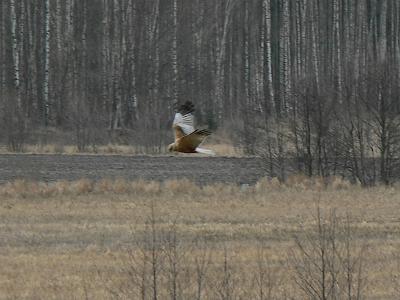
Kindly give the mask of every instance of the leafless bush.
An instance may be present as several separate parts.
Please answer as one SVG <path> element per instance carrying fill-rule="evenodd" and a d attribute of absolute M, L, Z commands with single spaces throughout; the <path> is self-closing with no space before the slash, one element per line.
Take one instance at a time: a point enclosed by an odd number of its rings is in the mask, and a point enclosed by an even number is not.
<path fill-rule="evenodd" d="M 274 122 L 268 122 L 267 124 L 262 138 L 257 145 L 257 154 L 261 156 L 264 162 L 265 169 L 267 173 L 270 177 L 277 177 L 281 181 L 285 180 L 287 171 L 288 149 L 287 151 L 288 144 L 287 137 L 285 133 L 285 129 L 284 122 L 280 121 Z"/>
<path fill-rule="evenodd" d="M 256 268 L 253 276 L 254 288 L 255 299 L 262 300 L 268 300 L 275 299 L 275 291 L 279 285 L 282 278 L 280 272 L 280 266 L 277 267 L 272 265 L 270 258 L 267 253 L 265 241 L 260 241 L 258 244 L 256 256 Z"/>
<path fill-rule="evenodd" d="M 197 251 L 193 258 L 194 264 L 195 290 L 193 299 L 199 300 L 203 299 L 204 290 L 206 286 L 208 278 L 208 274 L 210 267 L 212 263 L 212 253 L 210 248 L 206 239 L 199 237 L 194 240 L 193 246 Z"/>
<path fill-rule="evenodd" d="M 217 278 L 218 278 L 215 285 L 216 291 L 217 296 L 218 294 L 218 299 L 225 300 L 235 299 L 235 293 L 238 286 L 235 281 L 236 281 L 236 271 L 231 259 L 229 250 L 228 250 L 226 245 L 224 245 L 223 254 L 223 262 L 219 270 L 220 274 Z"/>
<path fill-rule="evenodd" d="M 165 264 L 168 294 L 172 300 L 185 299 L 185 291 L 190 285 L 190 276 L 189 263 L 187 262 L 188 248 L 184 246 L 177 229 L 177 225 L 174 221 L 169 227 L 165 233 L 163 239 L 165 260 Z"/>
<path fill-rule="evenodd" d="M 272 266 L 264 244 L 260 243 L 257 252 L 257 258 L 255 264 L 247 267 L 243 265 L 240 257 L 236 256 L 234 247 L 224 244 L 222 249 L 215 242 L 199 235 L 188 239 L 181 235 L 176 222 L 164 223 L 157 216 L 156 208 L 153 203 L 150 208 L 150 213 L 146 221 L 144 230 L 138 235 L 138 228 L 132 231 L 134 242 L 133 247 L 124 248 L 126 254 L 116 261 L 116 266 L 121 265 L 122 281 L 105 278 L 110 296 L 119 299 L 131 298 L 144 300 L 149 299 L 219 299 L 223 300 L 238 299 L 257 299 L 261 300 L 274 299 L 275 289 L 280 279 L 279 270 L 280 266 Z"/>
<path fill-rule="evenodd" d="M 335 210 L 331 210 L 328 217 L 323 217 L 319 207 L 317 210 L 315 230 L 309 234 L 296 236 L 295 241 L 296 246 L 292 253 L 289 260 L 294 272 L 294 279 L 297 285 L 306 297 L 313 299 L 319 299 L 323 300 L 334 299 L 363 299 L 363 289 L 365 285 L 365 277 L 363 259 L 365 249 L 365 245 L 357 246 L 354 237 L 351 227 L 350 217 L 348 216 L 343 220 L 337 216 Z"/>
<path fill-rule="evenodd" d="M 393 268 L 390 273 L 391 286 L 395 287 L 394 288 L 393 294 L 398 298 L 400 297 L 400 248 L 398 245 L 394 250 L 392 258 L 392 262 Z"/>
<path fill-rule="evenodd" d="M 116 257 L 116 265 L 120 264 L 122 267 L 120 271 L 123 275 L 123 282 L 116 282 L 108 278 L 103 278 L 107 285 L 107 289 L 109 293 L 113 298 L 122 299 L 130 298 L 146 300 L 147 299 L 163 299 L 163 291 L 162 289 L 165 285 L 163 279 L 165 268 L 163 232 L 159 225 L 154 206 L 152 202 L 150 209 L 150 213 L 145 222 L 144 229 L 134 241 L 133 245 L 123 249 L 127 256 Z M 132 235 L 136 229 L 132 229 Z"/>

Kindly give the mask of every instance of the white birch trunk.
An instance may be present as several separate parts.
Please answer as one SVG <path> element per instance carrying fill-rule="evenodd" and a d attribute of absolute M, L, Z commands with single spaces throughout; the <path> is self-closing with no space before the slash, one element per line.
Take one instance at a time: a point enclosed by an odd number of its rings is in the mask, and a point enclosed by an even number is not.
<path fill-rule="evenodd" d="M 362 9 L 363 15 L 361 22 L 362 22 L 361 29 L 360 48 L 362 52 L 360 58 L 360 69 L 362 74 L 365 74 L 367 71 L 368 51 L 368 28 L 366 15 L 367 13 L 365 4 L 360 4 L 362 5 Z"/>
<path fill-rule="evenodd" d="M 203 26 L 202 26 L 204 14 L 203 15 L 203 10 L 201 6 L 201 1 L 197 0 L 197 7 L 200 12 L 200 14 L 196 33 L 195 34 L 196 54 L 196 61 L 197 73 L 200 77 L 201 71 L 201 60 L 202 46 Z"/>
<path fill-rule="evenodd" d="M 202 86 L 201 82 L 202 76 L 202 59 L 203 37 L 204 32 L 203 28 L 204 14 L 204 9 L 202 5 L 202 0 L 196 0 L 196 4 L 193 9 L 194 14 L 198 12 L 198 18 L 196 23 L 194 27 L 195 59 L 194 66 L 195 77 L 194 90 L 194 97 L 197 97 L 200 103 L 196 104 L 204 106 L 201 101 L 203 101 L 203 97 L 201 97 L 201 92 L 202 92 L 201 88 Z"/>
<path fill-rule="evenodd" d="M 348 12 L 346 17 L 344 15 L 345 21 L 345 26 L 344 24 L 345 30 L 345 38 L 344 40 L 346 41 L 344 47 L 345 58 L 347 59 L 348 63 L 353 62 L 354 56 L 353 49 L 354 37 L 352 34 L 351 28 L 355 26 L 352 23 L 353 20 L 352 15 L 352 11 L 351 7 L 349 7 L 348 3 L 344 2 L 345 7 L 345 11 Z"/>
<path fill-rule="evenodd" d="M 396 4 L 396 10 L 395 8 L 396 13 L 395 13 L 397 17 L 397 21 L 396 22 L 398 26 L 396 26 L 395 33 L 396 38 L 395 49 L 395 59 L 396 57 L 397 70 L 398 74 L 397 75 L 399 79 L 400 77 L 400 4 Z"/>
<path fill-rule="evenodd" d="M 153 27 L 155 55 L 154 61 L 155 65 L 154 73 L 154 97 L 159 97 L 159 88 L 160 84 L 159 79 L 160 59 L 159 38 L 159 22 L 158 22 L 160 10 L 159 5 L 160 7 L 160 0 L 156 0 L 155 7 L 154 22 Z M 176 70 L 174 68 L 174 73 L 175 71 L 177 72 L 177 64 L 176 66 Z M 178 73 L 176 73 L 175 74 L 177 79 L 177 77 Z M 177 98 L 177 93 L 176 96 Z M 160 119 L 159 117 L 158 120 Z"/>
<path fill-rule="evenodd" d="M 70 42 L 72 44 L 73 40 L 74 28 L 74 0 L 67 0 L 67 35 Z M 72 45 L 70 46 L 72 47 Z"/>
<path fill-rule="evenodd" d="M 44 118 L 45 126 L 49 125 L 48 124 L 49 118 L 49 105 L 50 107 L 49 100 L 49 69 L 50 47 L 50 0 L 45 0 L 44 15 L 45 19 L 44 21 L 45 25 L 44 32 L 45 36 L 44 43 L 45 52 L 44 59 L 44 77 L 43 90 L 44 110 Z"/>
<path fill-rule="evenodd" d="M 129 28 L 130 28 L 130 37 L 132 40 L 131 45 L 131 49 L 129 49 L 130 54 L 131 68 L 132 78 L 131 85 L 131 89 L 132 89 L 130 102 L 131 102 L 132 111 L 133 115 L 132 116 L 135 122 L 136 121 L 137 121 L 139 117 L 138 112 L 138 102 L 136 90 L 136 63 L 135 40 L 134 29 L 136 17 L 136 2 L 134 1 L 129 1 L 129 9 L 131 12 L 130 17 L 131 15 L 131 20 Z"/>
<path fill-rule="evenodd" d="M 252 138 L 251 133 L 252 129 L 252 117 L 251 113 L 252 109 L 251 88 L 250 59 L 249 46 L 250 42 L 249 25 L 249 10 L 248 3 L 245 3 L 244 10 L 244 46 L 243 44 L 244 52 L 244 68 L 243 73 L 245 103 L 243 104 L 244 132 L 244 151 L 247 153 L 251 153 L 253 149 L 252 148 L 252 143 L 250 142 Z"/>
<path fill-rule="evenodd" d="M 271 19 L 270 0 L 265 0 L 263 1 L 264 7 L 265 29 L 265 42 L 266 46 L 265 47 L 267 63 L 266 64 L 266 70 L 264 71 L 267 75 L 266 76 L 267 80 L 266 84 L 265 82 L 263 83 L 268 85 L 269 96 L 271 100 L 272 98 L 273 100 L 274 94 L 272 83 L 272 75 L 271 54 Z M 271 104 L 274 105 L 274 101 L 270 101 Z"/>
<path fill-rule="evenodd" d="M 217 105 L 217 113 L 218 123 L 222 125 L 223 113 L 223 94 L 224 72 L 223 63 L 225 58 L 226 46 L 227 35 L 231 17 L 232 10 L 235 4 L 235 0 L 228 0 L 226 1 L 222 32 L 217 35 L 217 47 L 216 56 L 217 54 L 216 63 L 216 77 L 215 98 Z M 216 5 L 216 15 L 218 10 L 218 5 Z M 218 14 L 216 17 L 218 18 Z M 217 30 L 218 33 L 218 27 Z"/>
<path fill-rule="evenodd" d="M 381 29 L 381 36 L 380 43 L 379 47 L 381 51 L 380 52 L 380 61 L 383 62 L 387 59 L 387 43 L 386 39 L 388 38 L 386 35 L 386 28 L 387 8 L 387 1 L 383 1 L 382 3 L 381 12 L 381 25 L 380 23 Z"/>
<path fill-rule="evenodd" d="M 63 61 L 62 40 L 62 30 L 64 22 L 63 21 L 63 16 L 61 10 L 61 0 L 56 0 L 55 11 L 55 17 L 56 19 L 54 23 L 55 25 L 55 29 L 54 33 L 56 42 L 56 52 L 54 56 L 55 58 L 56 71 L 52 78 L 57 83 L 54 87 L 53 93 L 54 97 L 55 105 L 57 108 L 57 114 L 62 114 L 62 109 L 63 93 L 65 93 L 65 83 L 62 81 L 65 80 L 65 73 L 67 69 L 66 62 Z M 65 72 L 64 68 L 65 66 Z"/>
<path fill-rule="evenodd" d="M 190 80 L 190 93 L 192 101 L 195 99 L 196 91 L 196 81 L 197 71 L 196 73 L 197 68 L 196 63 L 197 65 L 197 47 L 196 49 L 197 43 L 197 34 L 196 29 L 198 25 L 198 21 L 200 18 L 201 11 L 198 8 L 198 1 L 194 1 L 196 2 L 192 4 L 192 6 L 190 11 L 192 19 L 195 14 L 192 12 L 198 13 L 197 17 L 190 25 L 191 28 L 190 47 L 192 54 L 190 60 L 190 72 L 191 76 L 189 80 Z"/>
<path fill-rule="evenodd" d="M 154 79 L 154 87 L 153 92 L 154 102 L 157 108 L 156 111 L 159 117 L 155 119 L 156 127 L 159 131 L 160 127 L 161 121 L 161 117 L 163 113 L 163 108 L 161 104 L 159 93 L 160 83 L 159 74 L 160 76 L 160 57 L 159 28 L 160 0 L 156 0 L 155 7 L 153 32 L 154 32 L 154 63 L 155 64 L 153 77 Z M 160 131 L 157 139 L 158 143 L 159 151 L 161 151 L 163 142 L 162 135 Z"/>
<path fill-rule="evenodd" d="M 19 110 L 21 108 L 20 87 L 20 73 L 19 64 L 20 66 L 19 59 L 18 42 L 16 30 L 17 28 L 17 22 L 15 4 L 15 0 L 10 0 L 11 25 L 12 50 L 13 61 L 14 75 L 14 84 L 15 92 L 17 99 L 17 106 Z"/>
<path fill-rule="evenodd" d="M 62 42 L 61 34 L 62 24 L 61 5 L 61 1 L 63 0 L 56 0 L 56 14 L 55 12 L 56 20 L 56 29 L 55 33 L 56 35 L 56 39 L 57 55 L 60 60 L 60 58 L 62 50 Z"/>
<path fill-rule="evenodd" d="M 281 65 L 280 88 L 282 92 L 281 95 L 282 110 L 287 110 L 287 100 L 289 92 L 290 87 L 289 76 L 289 66 L 288 62 L 289 50 L 289 18 L 288 5 L 288 1 L 283 1 L 283 13 L 281 30 L 280 35 L 280 57 Z"/>
<path fill-rule="evenodd" d="M 178 11 L 177 4 L 177 0 L 173 0 L 173 28 L 172 49 L 172 57 L 173 85 L 173 104 L 174 108 L 177 105 L 178 101 L 178 71 L 177 50 L 178 20 L 177 9 Z"/>
<path fill-rule="evenodd" d="M 295 77 L 298 78 L 301 76 L 301 55 L 300 57 L 301 51 L 301 22 L 300 24 L 301 19 L 298 17 L 299 9 L 299 0 L 296 0 L 294 12 L 295 28 L 295 49 L 296 47 L 295 56 Z"/>
<path fill-rule="evenodd" d="M 255 45 L 255 57 L 256 55 L 255 62 L 255 82 L 256 96 L 255 98 L 257 102 L 257 109 L 262 112 L 263 110 L 262 102 L 263 96 L 263 86 L 262 81 L 263 83 L 264 61 L 264 48 L 265 44 L 264 40 L 265 36 L 265 27 L 263 26 L 263 22 L 261 22 L 260 38 Z M 261 11 L 263 11 L 263 2 L 261 2 Z M 229 70 L 229 75 L 231 75 L 231 67 Z M 230 40 L 231 46 L 233 44 Z"/>
<path fill-rule="evenodd" d="M 20 107 L 18 108 L 21 108 L 22 104 L 22 92 L 24 88 L 25 76 L 23 76 L 24 74 L 24 62 L 22 61 L 24 56 L 24 43 L 25 37 L 24 39 L 25 29 L 25 2 L 21 0 L 20 5 L 20 9 L 19 36 L 19 50 L 18 48 L 19 56 L 19 66 L 18 68 L 23 71 L 21 72 L 20 70 L 19 81 L 19 89 L 18 100 Z"/>
<path fill-rule="evenodd" d="M 120 76 L 121 65 L 120 61 L 121 59 L 120 50 L 122 46 L 119 37 L 121 28 L 119 28 L 119 20 L 120 14 L 118 13 L 119 9 L 118 9 L 121 4 L 118 0 L 114 0 L 114 8 L 113 15 L 114 21 L 113 44 L 113 89 L 113 94 L 114 100 L 116 105 L 115 112 L 112 112 L 113 116 L 112 117 L 113 122 L 112 125 L 112 129 L 117 129 L 121 127 L 122 115 L 122 106 Z"/>
<path fill-rule="evenodd" d="M 263 96 L 262 89 L 263 85 L 262 84 L 263 78 L 262 73 L 263 75 L 263 52 L 257 47 L 256 51 L 255 68 L 254 74 L 255 78 L 255 86 L 256 94 L 255 99 L 257 103 L 258 110 L 262 111 L 262 94 Z M 229 69 L 229 76 L 231 72 Z"/>
<path fill-rule="evenodd" d="M 312 50 L 311 48 L 312 54 L 312 62 L 315 78 L 317 89 L 318 91 L 319 89 L 319 82 L 320 84 L 319 75 L 318 52 L 317 45 L 317 35 L 316 22 L 317 18 L 315 14 L 315 8 L 313 4 L 311 4 L 311 17 L 312 15 L 311 22 L 311 36 Z"/>
<path fill-rule="evenodd" d="M 251 103 L 250 94 L 250 67 L 249 46 L 249 41 L 250 37 L 248 28 L 249 26 L 249 14 L 248 5 L 246 2 L 245 13 L 245 17 L 244 24 L 245 28 L 244 45 L 244 83 L 246 102 L 245 104 L 246 114 L 251 110 L 250 107 Z"/>
<path fill-rule="evenodd" d="M 103 12 L 102 27 L 103 31 L 102 40 L 102 101 L 103 111 L 107 111 L 108 103 L 109 90 L 108 87 L 108 73 L 109 75 L 108 68 L 109 64 L 108 55 L 108 33 L 107 35 L 108 29 L 108 0 L 103 0 Z"/>
<path fill-rule="evenodd" d="M 337 75 L 336 73 L 337 79 L 339 101 L 341 104 L 342 94 L 342 68 L 341 47 L 340 26 L 340 5 L 338 0 L 334 0 L 334 30 L 335 30 L 334 34 L 336 43 L 335 42 L 336 52 L 336 65 Z"/>
<path fill-rule="evenodd" d="M 159 14 L 159 7 L 160 3 L 159 0 L 155 0 L 153 9 L 151 17 L 149 21 L 149 30 L 148 34 L 150 43 L 149 44 L 149 51 L 151 55 L 150 60 L 154 65 L 153 72 L 151 75 L 151 80 L 150 84 L 152 87 L 150 91 L 151 106 L 154 111 L 159 114 L 161 112 L 156 110 L 159 109 L 159 105 L 160 101 L 158 101 L 159 91 L 159 69 L 160 65 L 159 50 L 159 28 L 158 24 Z M 175 82 L 176 84 L 177 79 L 175 71 L 177 72 L 177 65 L 173 66 L 174 70 L 174 102 L 176 98 L 175 97 L 176 87 Z M 176 58 L 176 47 L 172 54 L 173 58 L 173 63 L 177 63 Z M 159 122 L 160 118 L 156 118 L 155 123 Z M 173 47 L 177 46 L 176 45 L 176 41 L 174 41 Z M 175 30 L 174 35 L 175 37 Z"/>
<path fill-rule="evenodd" d="M 70 52 L 69 54 L 71 55 L 77 51 L 76 48 L 77 48 L 74 34 L 76 18 L 74 14 L 76 3 L 74 0 L 71 0 L 70 7 L 70 17 L 69 21 L 70 21 L 69 27 L 70 41 Z M 79 69 L 78 62 L 75 57 L 70 64 L 72 69 L 72 90 L 71 92 L 73 101 L 74 100 L 81 96 L 79 94 L 78 96 L 79 86 L 79 75 L 78 73 Z"/>
<path fill-rule="evenodd" d="M 266 83 L 265 81 L 266 75 L 266 66 L 265 68 L 266 63 L 265 58 L 266 58 L 265 53 L 266 36 L 265 15 L 265 0 L 263 0 L 262 3 L 262 13 L 263 22 L 261 23 L 260 42 L 260 47 L 259 60 L 261 79 L 263 84 L 263 88 Z M 262 95 L 264 96 L 264 101 L 266 101 L 266 95 Z M 261 111 L 263 111 L 263 108 L 261 108 Z M 265 93 L 265 88 L 264 91 Z"/>
<path fill-rule="evenodd" d="M 4 95 L 6 87 L 6 76 L 5 55 L 5 48 L 4 44 L 5 30 L 5 25 L 4 21 L 5 19 L 5 15 L 4 11 L 5 9 L 4 4 L 5 6 L 4 1 L 1 1 L 0 4 L 0 56 L 0 95 L 1 99 L 4 99 Z M 1 101 L 0 105 L 2 105 Z"/>
<path fill-rule="evenodd" d="M 151 17 L 151 13 L 150 15 L 146 15 L 145 20 L 145 28 L 146 44 L 147 54 L 148 64 L 151 64 L 153 60 L 153 53 L 152 49 L 154 40 L 153 29 L 153 20 Z M 147 75 L 148 77 L 147 81 L 148 89 L 149 93 L 148 98 L 147 108 L 153 107 L 153 96 L 151 92 L 152 91 L 152 87 L 153 81 L 152 75 L 149 71 Z M 175 83 L 174 78 L 173 76 L 172 82 L 173 86 L 172 89 L 172 93 L 174 96 L 174 91 Z M 173 64 L 173 53 L 171 58 Z M 149 119 L 147 123 L 151 123 Z M 174 67 L 173 65 L 172 68 Z"/>
<path fill-rule="evenodd" d="M 302 52 L 301 61 L 302 66 L 301 69 L 301 73 L 303 78 L 305 77 L 307 72 L 306 61 L 306 51 L 307 47 L 306 36 L 306 27 L 307 29 L 306 20 L 306 2 L 304 2 L 308 0 L 299 0 L 301 1 L 299 14 L 300 12 L 301 36 L 301 48 L 300 48 Z"/>
<path fill-rule="evenodd" d="M 356 18 L 357 22 L 355 24 L 355 40 L 354 38 L 355 55 L 354 64 L 355 62 L 354 71 L 354 76 L 357 78 L 361 75 L 363 66 L 363 56 L 364 52 L 362 48 L 363 44 L 364 34 L 365 30 L 364 26 L 364 22 L 365 18 L 363 18 L 363 14 L 365 13 L 364 7 L 362 3 L 358 3 L 358 7 L 355 7 L 355 12 L 353 13 L 357 14 Z M 386 41 L 384 44 L 386 45 Z M 385 55 L 384 53 L 381 54 Z"/>
<path fill-rule="evenodd" d="M 358 13 L 357 11 L 358 7 L 354 4 L 350 2 L 349 6 L 350 14 L 349 12 L 350 18 L 349 23 L 351 24 L 350 27 L 350 34 L 349 34 L 351 47 L 349 47 L 349 51 L 351 51 L 348 57 L 351 57 L 352 68 L 353 76 L 354 78 L 358 78 L 359 70 L 359 63 L 358 65 L 359 59 L 359 51 L 358 44 L 359 32 Z M 379 54 L 378 52 L 378 56 L 379 58 Z"/>
<path fill-rule="evenodd" d="M 82 22 L 83 22 L 83 26 L 81 39 L 82 47 L 81 52 L 82 50 L 82 64 L 80 67 L 80 72 L 81 90 L 83 93 L 84 100 L 88 96 L 86 95 L 87 89 L 87 55 L 88 55 L 87 50 L 87 9 L 86 0 L 83 5 L 83 17 L 84 15 Z"/>

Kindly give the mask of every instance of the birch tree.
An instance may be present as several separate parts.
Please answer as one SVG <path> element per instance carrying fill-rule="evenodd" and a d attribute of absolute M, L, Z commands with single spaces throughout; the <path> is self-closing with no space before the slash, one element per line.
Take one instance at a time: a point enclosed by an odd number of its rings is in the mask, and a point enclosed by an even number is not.
<path fill-rule="evenodd" d="M 11 25 L 11 29 L 12 49 L 13 67 L 14 83 L 14 87 L 17 105 L 17 108 L 20 109 L 21 107 L 20 83 L 20 68 L 19 70 L 20 63 L 20 59 L 17 34 L 17 18 L 16 13 L 15 0 L 10 0 L 10 5 Z"/>
<path fill-rule="evenodd" d="M 6 66 L 5 57 L 6 59 L 5 42 L 6 31 L 5 24 L 5 5 L 3 0 L 0 4 L 0 17 L 1 15 L 0 22 L 0 74 L 0 96 L 3 100 L 4 99 L 6 88 Z"/>
<path fill-rule="evenodd" d="M 262 42 L 264 56 L 263 58 L 264 64 L 263 62 L 264 68 L 263 72 L 264 78 L 263 76 L 264 85 L 263 83 L 264 89 L 264 106 L 266 117 L 271 111 L 271 99 L 273 99 L 272 78 L 271 55 L 271 11 L 270 0 L 263 0 L 264 23 L 262 32 L 263 40 L 263 44 Z"/>
<path fill-rule="evenodd" d="M 44 5 L 44 36 L 45 34 L 44 41 L 44 78 L 43 89 L 44 111 L 44 125 L 47 126 L 49 122 L 49 112 L 50 108 L 49 97 L 49 76 L 50 54 L 50 0 L 45 0 Z"/>
<path fill-rule="evenodd" d="M 172 47 L 171 60 L 172 58 L 172 69 L 173 77 L 172 82 L 173 86 L 172 88 L 173 92 L 172 99 L 174 108 L 175 107 L 177 106 L 178 102 L 178 93 L 179 95 L 178 88 L 179 87 L 178 82 L 179 78 L 178 73 L 178 63 L 177 50 L 178 28 L 178 6 L 177 1 L 179 0 L 173 0 L 172 17 L 173 21 L 172 26 L 173 26 Z"/>
<path fill-rule="evenodd" d="M 221 3 L 216 2 L 215 15 L 216 13 L 216 22 L 222 22 L 221 26 L 217 25 L 216 44 L 216 63 L 215 86 L 215 98 L 217 109 L 217 118 L 219 123 L 222 124 L 223 112 L 223 93 L 224 71 L 223 64 L 225 57 L 227 36 L 231 19 L 232 11 L 235 5 L 237 0 L 226 0 L 225 5 L 221 7 Z M 219 14 L 221 8 L 223 12 L 223 17 L 220 21 Z"/>

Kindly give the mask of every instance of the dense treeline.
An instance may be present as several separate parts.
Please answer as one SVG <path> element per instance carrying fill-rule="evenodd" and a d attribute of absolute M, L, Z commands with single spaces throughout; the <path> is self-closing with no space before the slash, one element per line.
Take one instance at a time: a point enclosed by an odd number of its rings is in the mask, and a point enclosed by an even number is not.
<path fill-rule="evenodd" d="M 41 128 L 74 132 L 75 141 L 81 150 L 89 143 L 96 143 L 116 132 L 129 131 L 130 142 L 147 147 L 153 151 L 162 151 L 171 136 L 167 134 L 174 109 L 178 103 L 191 99 L 196 105 L 197 122 L 212 128 L 222 127 L 241 134 L 233 136 L 249 154 L 262 150 L 269 163 L 270 172 L 284 177 L 284 158 L 293 157 L 297 169 L 311 175 L 328 175 L 343 167 L 364 184 L 379 179 L 387 183 L 395 172 L 399 155 L 400 3 L 396 0 L 251 0 L 170 0 L 62 0 L 26 1 L 4 0 L 0 2 L 0 76 L 3 131 L 11 148 L 18 149 L 28 132 Z M 372 165 L 370 158 L 379 158 Z"/>

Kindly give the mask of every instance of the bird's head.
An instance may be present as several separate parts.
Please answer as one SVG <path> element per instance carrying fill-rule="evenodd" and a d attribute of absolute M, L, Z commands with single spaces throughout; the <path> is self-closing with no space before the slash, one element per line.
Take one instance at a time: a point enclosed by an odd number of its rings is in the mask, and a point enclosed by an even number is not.
<path fill-rule="evenodd" d="M 173 144 L 168 145 L 168 151 L 171 152 L 175 151 L 176 148 L 175 143 L 171 143 Z"/>

